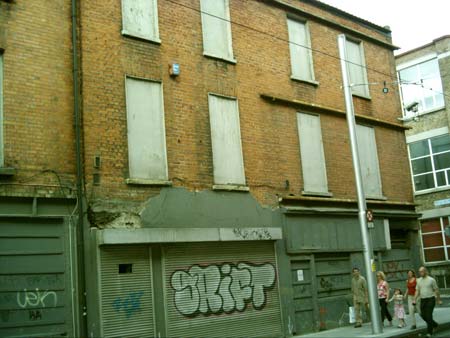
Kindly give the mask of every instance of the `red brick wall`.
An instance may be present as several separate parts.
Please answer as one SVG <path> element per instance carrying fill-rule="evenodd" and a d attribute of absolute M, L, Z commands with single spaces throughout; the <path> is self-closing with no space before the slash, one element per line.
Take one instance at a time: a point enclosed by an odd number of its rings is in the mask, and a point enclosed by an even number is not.
<path fill-rule="evenodd" d="M 0 195 L 56 195 L 61 193 L 56 176 L 51 173 L 42 173 L 41 170 L 55 170 L 61 177 L 64 185 L 73 186 L 75 168 L 74 153 L 72 75 L 71 42 L 71 16 L 69 0 L 35 0 L 31 1 L 15 1 L 8 3 L 0 1 L 0 48 L 4 48 L 4 140 L 5 166 L 15 167 L 19 173 L 12 179 L 0 178 Z"/>
<path fill-rule="evenodd" d="M 271 104 L 261 99 L 259 93 L 267 93 L 344 110 L 339 61 L 335 58 L 318 53 L 313 53 L 316 80 L 320 82 L 318 88 L 290 80 L 289 48 L 287 42 L 232 24 L 233 50 L 238 64 L 234 65 L 203 57 L 201 22 L 199 13 L 168 1 L 158 0 L 159 27 L 162 44 L 158 45 L 121 36 L 121 17 L 120 0 L 82 1 L 81 16 L 84 127 L 86 168 L 89 197 L 96 199 L 141 201 L 158 192 L 159 188 L 126 186 L 125 181 L 128 170 L 124 78 L 126 74 L 145 78 L 162 80 L 164 89 L 166 129 L 169 176 L 175 186 L 182 186 L 192 189 L 210 189 L 213 183 L 213 172 L 207 98 L 207 92 L 236 96 L 239 101 L 241 130 L 246 179 L 252 193 L 264 204 L 277 204 L 277 194 L 298 194 L 302 189 L 302 181 L 295 109 Z M 412 201 L 411 184 L 403 132 L 377 126 L 376 131 L 384 193 L 390 201 Z M 351 160 L 345 119 L 324 115 L 321 117 L 330 192 L 336 197 L 355 197 Z M 232 20 L 287 40 L 286 12 L 258 1 L 230 0 Z M 382 85 L 370 87 L 371 101 L 355 98 L 356 112 L 394 122 L 401 114 L 398 93 L 393 85 L 388 95 L 382 93 Z M 312 47 L 338 57 L 337 36 L 340 32 L 309 20 Z M 395 75 L 393 54 L 388 50 L 369 42 L 364 42 L 367 67 Z M 339 18 L 298 1 L 290 0 L 289 3 L 386 41 L 390 39 L 353 22 Z M 92 186 L 93 159 L 96 154 L 102 157 L 101 182 L 100 186 Z M 176 79 L 169 78 L 168 67 L 169 62 L 179 62 L 182 74 Z M 369 82 L 393 81 L 387 77 L 368 70 Z M 199 0 L 176 0 L 184 5 L 199 9 Z M 290 182 L 289 190 L 285 189 L 285 180 Z"/>

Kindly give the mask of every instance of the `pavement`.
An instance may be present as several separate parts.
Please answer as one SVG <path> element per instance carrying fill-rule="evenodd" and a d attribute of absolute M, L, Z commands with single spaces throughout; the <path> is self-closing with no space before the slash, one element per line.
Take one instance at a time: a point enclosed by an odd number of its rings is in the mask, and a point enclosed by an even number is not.
<path fill-rule="evenodd" d="M 373 338 L 402 337 L 408 338 L 417 337 L 426 337 L 426 324 L 420 316 L 416 314 L 417 329 L 413 330 L 410 329 L 410 323 L 408 323 L 408 315 L 406 321 L 407 326 L 404 328 L 397 328 L 398 322 L 394 318 L 393 327 L 384 327 L 382 334 L 372 334 L 371 323 L 364 323 L 361 328 L 355 328 L 352 326 L 347 326 L 338 328 L 304 335 L 293 336 L 299 338 L 349 338 L 356 337 L 360 338 L 369 337 Z M 450 308 L 446 307 L 436 307 L 433 314 L 433 318 L 439 325 L 435 332 L 437 333 L 450 329 Z"/>

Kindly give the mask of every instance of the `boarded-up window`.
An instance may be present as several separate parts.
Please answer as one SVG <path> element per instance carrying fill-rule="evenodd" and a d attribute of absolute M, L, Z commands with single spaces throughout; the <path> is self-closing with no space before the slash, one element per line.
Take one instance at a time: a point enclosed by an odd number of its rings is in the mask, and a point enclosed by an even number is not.
<path fill-rule="evenodd" d="M 0 167 L 4 166 L 4 162 L 3 143 L 3 55 L 4 54 L 0 53 Z"/>
<path fill-rule="evenodd" d="M 307 193 L 328 193 L 327 177 L 325 160 L 321 130 L 320 117 L 315 115 L 301 113 L 297 113 L 297 117 L 299 136 L 302 169 L 304 185 L 304 191 Z"/>
<path fill-rule="evenodd" d="M 358 95 L 366 97 L 370 96 L 369 95 L 369 90 L 366 70 L 365 65 L 365 60 L 363 48 L 362 43 L 355 42 L 347 39 L 346 48 L 346 52 L 347 56 L 350 81 L 352 85 L 352 93 Z"/>
<path fill-rule="evenodd" d="M 122 0 L 122 34 L 128 35 L 140 38 L 159 42 L 158 15 L 157 0 Z"/>
<path fill-rule="evenodd" d="M 239 115 L 237 100 L 232 98 L 227 98 L 210 94 L 209 97 L 209 107 L 212 145 L 214 173 L 214 180 L 215 184 L 228 184 L 245 185 L 245 177 L 241 141 Z"/>
<path fill-rule="evenodd" d="M 287 22 L 288 27 L 289 41 L 291 65 L 292 78 L 309 81 L 314 81 L 314 76 L 312 54 L 310 47 L 310 39 L 307 24 L 296 20 L 288 19 Z"/>
<path fill-rule="evenodd" d="M 164 119 L 163 98 L 162 87 L 161 83 L 131 78 L 126 78 L 126 95 L 128 138 L 129 168 L 130 178 L 157 180 L 167 180 L 168 176 L 167 167 Z"/>
<path fill-rule="evenodd" d="M 201 10 L 202 12 L 201 17 L 202 21 L 203 41 L 204 54 L 215 57 L 233 61 L 232 40 L 229 9 L 229 0 L 201 0 Z"/>
<path fill-rule="evenodd" d="M 375 135 L 375 131 L 374 128 L 358 125 L 356 127 L 358 149 L 359 153 L 362 178 L 366 197 L 373 198 L 382 198 L 382 191 L 381 180 Z"/>

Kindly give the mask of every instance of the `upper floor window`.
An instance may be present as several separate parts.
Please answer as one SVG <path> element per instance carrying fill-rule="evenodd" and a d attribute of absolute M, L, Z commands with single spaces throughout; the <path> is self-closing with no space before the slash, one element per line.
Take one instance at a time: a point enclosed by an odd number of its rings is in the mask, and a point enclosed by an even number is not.
<path fill-rule="evenodd" d="M 127 120 L 129 169 L 130 179 L 145 180 L 159 182 L 163 182 L 168 180 L 168 171 L 167 164 L 163 98 L 162 83 L 128 77 L 126 79 L 126 98 Z"/>
<path fill-rule="evenodd" d="M 122 0 L 122 34 L 156 42 L 160 42 L 158 24 L 158 7 L 157 0 Z"/>
<path fill-rule="evenodd" d="M 200 4 L 201 6 L 201 14 L 203 38 L 203 43 L 204 55 L 227 60 L 231 62 L 235 62 L 233 53 L 229 6 L 229 0 L 201 0 Z"/>
<path fill-rule="evenodd" d="M 360 165 L 364 189 L 365 194 L 367 198 L 378 199 L 383 199 L 381 179 L 378 157 L 377 147 L 374 128 L 361 125 L 356 125 L 356 129 L 358 149 L 360 160 Z"/>
<path fill-rule="evenodd" d="M 209 109 L 211 133 L 213 162 L 214 178 L 215 185 L 238 185 L 243 186 L 246 184 L 243 158 L 242 150 L 240 128 L 238 103 L 236 99 L 232 98 L 209 94 Z"/>
<path fill-rule="evenodd" d="M 348 68 L 350 80 L 352 87 L 352 94 L 368 98 L 370 97 L 368 81 L 365 60 L 364 51 L 362 42 L 357 42 L 352 40 L 346 39 L 346 51 L 348 64 Z"/>
<path fill-rule="evenodd" d="M 416 113 L 422 113 L 443 108 L 445 107 L 441 78 L 439 68 L 438 59 L 435 58 L 430 60 L 411 66 L 399 70 L 398 74 L 401 85 L 401 91 L 404 110 L 404 114 L 407 116 L 411 116 Z M 405 108 L 417 102 L 417 111 L 410 111 Z"/>
<path fill-rule="evenodd" d="M 414 185 L 416 192 L 443 187 L 450 187 L 450 134 L 446 134 L 414 142 L 409 144 L 409 148 Z"/>
<path fill-rule="evenodd" d="M 287 20 L 291 65 L 291 78 L 311 82 L 315 82 L 314 76 L 313 61 L 308 26 L 306 22 L 302 22 L 288 18 Z"/>
<path fill-rule="evenodd" d="M 421 226 L 421 230 L 423 249 L 423 253 L 425 262 L 429 263 L 434 262 L 441 262 L 450 260 L 450 238 L 445 233 L 445 228 L 449 226 L 449 216 L 444 217 L 429 219 L 422 221 Z"/>
<path fill-rule="evenodd" d="M 320 195 L 324 194 L 329 195 L 328 188 L 326 167 L 321 129 L 320 117 L 318 115 L 314 115 L 303 113 L 298 113 L 297 118 L 301 158 L 302 172 L 303 176 L 304 194 L 316 194 Z"/>

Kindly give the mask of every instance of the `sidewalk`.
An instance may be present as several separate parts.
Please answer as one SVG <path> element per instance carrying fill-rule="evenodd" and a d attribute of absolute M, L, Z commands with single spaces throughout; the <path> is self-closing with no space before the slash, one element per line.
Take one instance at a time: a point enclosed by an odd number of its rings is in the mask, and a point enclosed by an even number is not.
<path fill-rule="evenodd" d="M 348 326 L 304 335 L 294 336 L 296 338 L 344 338 L 359 337 L 357 338 L 372 337 L 382 338 L 391 337 L 403 337 L 416 336 L 421 332 L 424 336 L 426 332 L 426 324 L 419 315 L 416 314 L 417 326 L 417 330 L 410 330 L 410 323 L 407 322 L 407 327 L 403 328 L 397 328 L 396 325 L 397 321 L 394 319 L 394 327 L 383 327 L 383 333 L 379 334 L 373 335 L 370 323 L 366 323 L 360 328 L 355 328 L 352 326 Z M 435 321 L 438 322 L 439 326 L 436 332 L 441 330 L 450 328 L 450 308 L 435 308 L 433 316 Z"/>

